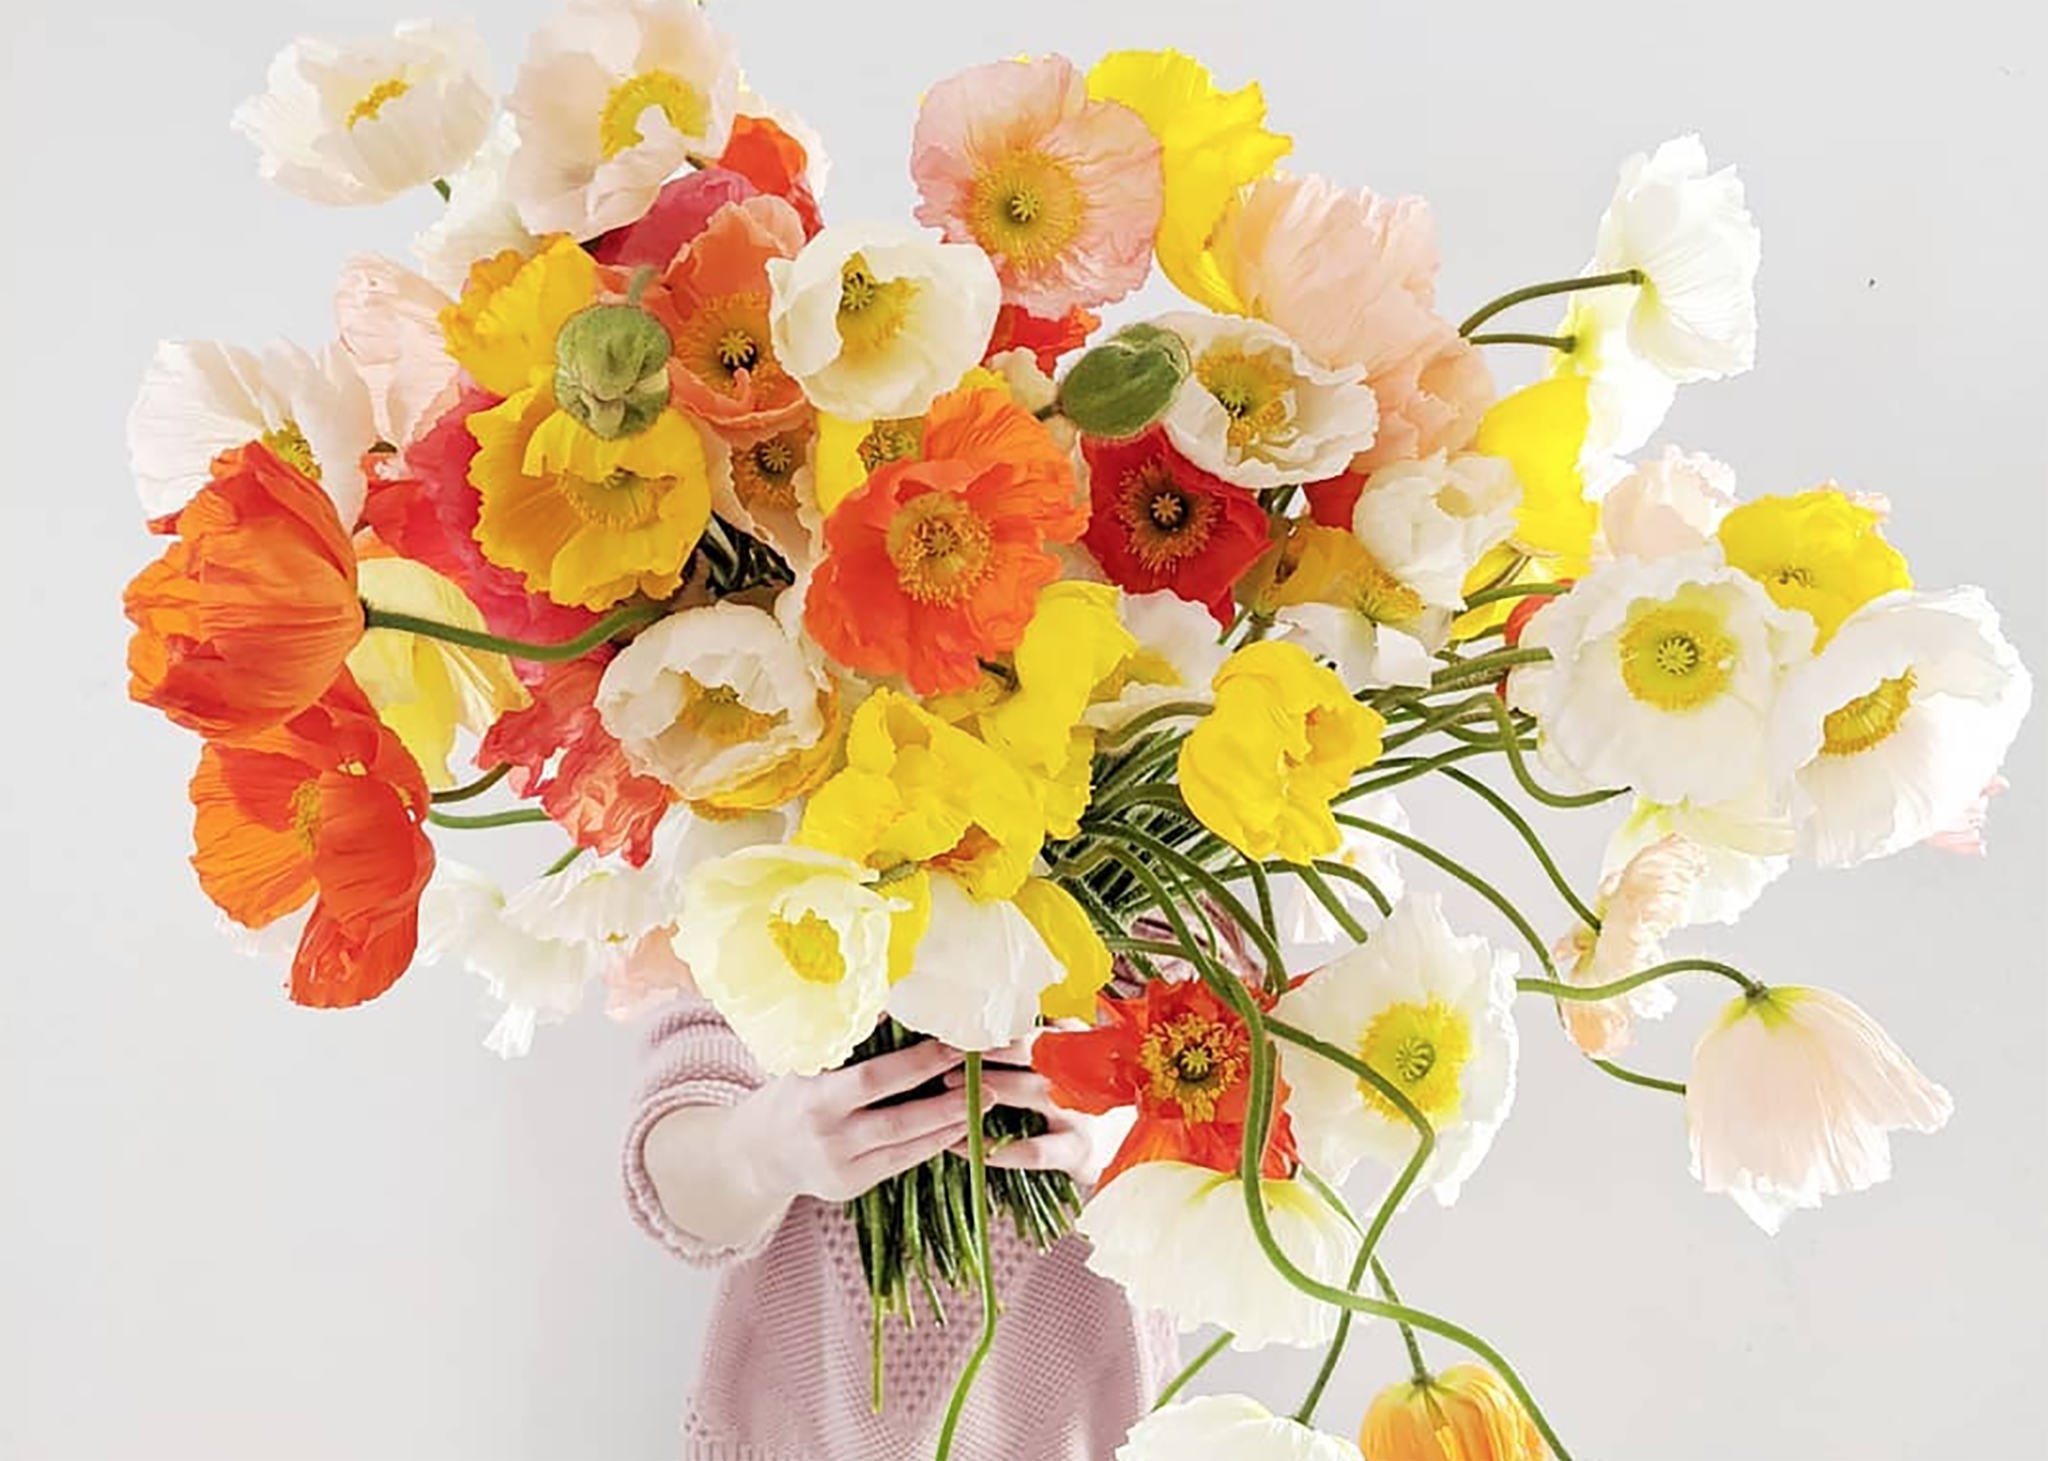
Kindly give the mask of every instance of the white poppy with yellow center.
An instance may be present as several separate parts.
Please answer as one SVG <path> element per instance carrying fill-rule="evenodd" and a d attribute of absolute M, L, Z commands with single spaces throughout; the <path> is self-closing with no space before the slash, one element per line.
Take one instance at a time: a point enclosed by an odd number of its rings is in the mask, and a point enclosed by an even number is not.
<path fill-rule="evenodd" d="M 1213 696 L 1211 682 L 1227 657 L 1214 617 L 1202 606 L 1167 589 L 1139 594 L 1118 593 L 1116 603 L 1117 616 L 1138 647 L 1124 657 L 1107 679 L 1097 683 L 1080 718 L 1082 724 L 1109 735 L 1148 709 L 1173 701 L 1209 701 Z"/>
<path fill-rule="evenodd" d="M 1517 668 L 1510 680 L 1510 702 L 1537 717 L 1544 762 L 1560 775 L 1588 787 L 1630 787 L 1652 802 L 1709 805 L 1742 797 L 1766 779 L 1765 733 L 1788 667 L 1808 655 L 1814 631 L 1809 617 L 1780 608 L 1754 579 L 1728 567 L 1716 548 L 1649 561 L 1617 560 L 1602 566 L 1528 621 L 1521 647 L 1549 651 L 1552 661 Z"/>
<path fill-rule="evenodd" d="M 1036 1025 L 1043 995 L 1066 979 L 1068 970 L 1022 907 L 1009 898 L 977 899 L 951 876 L 938 872 L 929 876 L 929 922 L 916 943 L 907 971 L 889 992 L 888 1011 L 899 1023 L 963 1050 L 993 1050 L 1022 1038 Z"/>
<path fill-rule="evenodd" d="M 1480 560 L 1514 533 L 1523 490 L 1512 466 L 1501 457 L 1475 453 L 1437 454 L 1421 459 L 1390 464 L 1371 474 L 1354 507 L 1352 529 L 1380 567 L 1428 607 L 1456 611 L 1463 609 L 1465 582 Z"/>
<path fill-rule="evenodd" d="M 1356 371 L 1333 370 L 1314 363 L 1280 329 L 1254 320 L 1175 312 L 1151 321 L 1187 343 L 1191 367 L 1162 422 L 1177 448 L 1194 464 L 1230 482 L 1256 489 L 1329 478 L 1344 471 L 1352 458 L 1372 445 L 1378 425 L 1377 399 Z"/>
<path fill-rule="evenodd" d="M 1397 1088 L 1429 1120 L 1437 1143 L 1420 1181 L 1447 1205 L 1484 1157 L 1513 1100 L 1518 1042 L 1512 1014 L 1518 958 L 1478 937 L 1453 934 L 1434 894 L 1410 894 L 1370 940 L 1321 968 L 1278 1001 L 1273 1015 L 1353 1054 Z M 1377 1087 L 1321 1056 L 1285 1044 L 1280 1048 L 1297 1141 L 1305 1164 L 1338 1183 L 1365 1157 L 1397 1173 L 1415 1152 L 1418 1134 L 1396 1103 Z"/>
<path fill-rule="evenodd" d="M 517 122 L 518 144 L 509 164 L 508 189 L 525 225 L 537 234 L 565 233 L 580 241 L 635 221 L 646 213 L 663 184 L 697 158 L 716 158 L 725 150 L 738 98 L 739 74 L 734 46 L 706 17 L 704 6 L 672 0 L 572 0 L 565 10 L 536 33 L 506 106 Z"/>
<path fill-rule="evenodd" d="M 1775 768 L 1796 778 L 1800 852 L 1827 866 L 1842 866 L 1890 854 L 1957 826 L 1996 775 L 2031 702 L 2031 681 L 1980 589 L 1964 588 L 1940 593 L 1897 592 L 1878 598 L 1848 618 L 1820 654 L 1791 674 L 1772 728 L 1771 749 Z"/>

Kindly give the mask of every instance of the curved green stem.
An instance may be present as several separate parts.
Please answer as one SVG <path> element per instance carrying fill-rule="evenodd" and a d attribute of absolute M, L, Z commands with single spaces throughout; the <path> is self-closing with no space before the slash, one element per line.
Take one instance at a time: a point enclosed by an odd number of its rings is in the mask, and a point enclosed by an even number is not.
<path fill-rule="evenodd" d="M 1566 809 L 1597 805 L 1629 793 L 1625 787 L 1574 794 L 1560 793 L 1543 786 L 1536 781 L 1527 764 L 1520 740 L 1520 731 L 1509 708 L 1497 695 L 1487 691 L 1461 703 L 1465 709 L 1481 709 L 1493 718 L 1500 731 L 1499 748 L 1505 752 L 1517 781 L 1530 796 L 1546 805 Z"/>
<path fill-rule="evenodd" d="M 1519 344 L 1542 346 L 1569 354 L 1576 346 L 1577 340 L 1575 335 L 1558 335 L 1518 332 L 1476 333 L 1467 337 L 1469 343 L 1481 346 Z"/>
<path fill-rule="evenodd" d="M 1570 585 L 1556 582 L 1526 584 L 1505 584 L 1474 592 L 1466 597 L 1465 604 L 1467 611 L 1498 601 L 1544 595 L 1554 596 L 1569 592 Z"/>
<path fill-rule="evenodd" d="M 1442 767 L 1499 751 L 1499 745 L 1490 743 L 1464 745 L 1428 758 L 1387 757 L 1376 763 L 1376 767 L 1398 768 L 1380 776 L 1357 781 L 1333 798 L 1332 806 L 1345 804 L 1376 792 L 1386 790 L 1428 775 Z"/>
<path fill-rule="evenodd" d="M 664 617 L 668 611 L 662 604 L 633 605 L 617 610 L 574 639 L 552 643 L 541 643 L 512 639 L 382 608 L 364 602 L 365 628 L 393 629 L 467 647 L 535 662 L 559 662 L 578 658 L 624 631 Z"/>
<path fill-rule="evenodd" d="M 1407 1323 L 1399 1323 L 1399 1328 L 1411 1365 L 1411 1375 L 1416 1385 L 1428 1385 L 1433 1378 L 1424 1361 L 1417 1336 Z M 1383 1264 L 1375 1259 L 1371 1266 L 1374 1279 L 1386 1299 L 1391 1303 L 1400 1304 L 1400 1299 Z"/>
<path fill-rule="evenodd" d="M 1234 1333 L 1226 1330 L 1220 1334 L 1177 1374 L 1153 1402 L 1152 1409 L 1156 1411 L 1165 1407 L 1212 1361 L 1235 1339 Z"/>
<path fill-rule="evenodd" d="M 1672 1093 L 1682 1096 L 1687 1094 L 1687 1084 L 1635 1071 L 1608 1060 L 1596 1057 L 1591 1059 L 1590 1063 L 1612 1077 L 1636 1086 Z"/>
<path fill-rule="evenodd" d="M 512 769 L 510 763 L 502 763 L 471 782 L 452 788 L 430 793 L 430 801 L 436 805 L 444 805 L 466 801 L 481 795 L 499 783 Z"/>
<path fill-rule="evenodd" d="M 1767 986 L 1732 966 L 1716 960 L 1700 958 L 1684 958 L 1658 964 L 1605 984 L 1584 986 L 1531 978 L 1517 979 L 1518 992 L 1542 994 L 1572 1002 L 1595 1002 L 1620 996 L 1649 983 L 1688 972 L 1713 973 L 1736 984 L 1752 999 L 1767 993 Z"/>
<path fill-rule="evenodd" d="M 948 1461 L 966 1399 L 991 1348 L 998 1319 L 998 1309 L 991 1249 L 985 1141 L 981 1119 L 968 1121 L 970 1198 L 983 1321 L 980 1336 L 962 1371 L 946 1411 L 937 1446 L 936 1461 Z M 965 1104 L 970 1114 L 982 1110 L 982 1053 L 967 1052 L 964 1063 Z"/>
<path fill-rule="evenodd" d="M 578 860 L 588 850 L 579 845 L 570 848 L 545 869 L 542 878 L 552 877 L 564 871 Z"/>
<path fill-rule="evenodd" d="M 1466 885 L 1492 905 L 1519 933 L 1535 955 L 1538 963 L 1554 981 L 1557 973 L 1549 948 L 1519 909 L 1490 883 L 1431 845 L 1398 830 L 1370 820 L 1340 813 L 1336 815 L 1340 822 L 1410 850 Z"/>
<path fill-rule="evenodd" d="M 549 822 L 553 818 L 544 810 L 534 806 L 478 815 L 464 815 L 441 812 L 430 807 L 427 818 L 431 824 L 445 828 L 463 830 L 480 830 L 513 825 Z"/>
<path fill-rule="evenodd" d="M 1586 926 L 1597 932 L 1601 926 L 1600 919 L 1578 895 L 1561 873 L 1554 859 L 1531 824 L 1499 793 L 1475 777 L 1454 767 L 1445 767 L 1442 772 L 1447 778 L 1473 792 L 1486 802 L 1513 827 L 1535 856 L 1553 887 Z"/>
<path fill-rule="evenodd" d="M 1639 268 L 1617 272 L 1544 282 L 1513 290 L 1491 301 L 1466 318 L 1459 326 L 1459 334 L 1469 339 L 1483 323 L 1510 308 L 1540 298 L 1598 288 L 1626 285 L 1641 285 L 1647 282 L 1647 277 Z"/>
<path fill-rule="evenodd" d="M 1432 674 L 1430 693 L 1438 693 L 1463 686 L 1466 682 L 1482 683 L 1498 679 L 1502 672 L 1524 665 L 1548 662 L 1553 658 L 1549 651 L 1541 648 L 1506 647 L 1453 661 Z"/>
<path fill-rule="evenodd" d="M 1106 829 L 1102 835 L 1119 838 L 1165 862 L 1189 879 L 1220 904 L 1243 932 L 1257 945 L 1270 978 L 1284 984 L 1287 977 L 1283 957 L 1269 927 L 1270 919 L 1258 920 L 1220 877 L 1160 839 L 1135 827 L 1125 825 L 1112 829 Z"/>
<path fill-rule="evenodd" d="M 1354 944 L 1364 944 L 1370 936 L 1330 886 L 1322 871 L 1326 868 L 1335 869 L 1344 865 L 1320 861 L 1312 865 L 1290 864 L 1289 868 L 1310 890 Z"/>

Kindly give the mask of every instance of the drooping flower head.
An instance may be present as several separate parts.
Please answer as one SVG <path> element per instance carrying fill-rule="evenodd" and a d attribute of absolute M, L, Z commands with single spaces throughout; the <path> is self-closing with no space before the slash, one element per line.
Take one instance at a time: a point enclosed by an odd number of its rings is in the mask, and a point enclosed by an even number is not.
<path fill-rule="evenodd" d="M 267 90 L 241 104 L 233 124 L 260 149 L 262 175 L 311 202 L 332 205 L 374 204 L 457 173 L 484 141 L 495 112 L 482 41 L 470 26 L 406 21 L 386 40 L 345 44 L 323 39 L 302 39 L 284 49 L 270 65 Z"/>
<path fill-rule="evenodd" d="M 1156 1410 L 1137 1422 L 1115 1454 L 1115 1461 L 1259 1461 L 1361 1461 L 1359 1451 L 1349 1441 L 1315 1431 L 1291 1418 L 1273 1415 L 1257 1402 L 1241 1395 L 1205 1395 Z"/>
<path fill-rule="evenodd" d="M 740 80 L 732 44 L 708 21 L 703 5 L 666 0 L 572 0 L 562 13 L 536 33 L 506 106 L 519 123 L 519 145 L 511 160 L 508 187 L 528 227 L 538 234 L 561 232 L 582 240 L 631 222 L 645 213 L 660 187 L 694 156 L 716 158 L 727 143 Z"/>
<path fill-rule="evenodd" d="M 259 443 L 222 454 L 210 482 L 176 516 L 173 542 L 127 586 L 123 604 L 135 628 L 128 652 L 131 697 L 204 736 L 236 737 L 276 726 L 312 706 L 331 686 L 365 629 L 354 551 L 328 497 L 312 480 Z"/>
<path fill-rule="evenodd" d="M 1159 225 L 1161 204 L 1160 147 L 1143 119 L 1115 101 L 1090 100 L 1085 82 L 1066 58 L 1057 55 L 979 65 L 938 83 L 925 96 L 913 138 L 911 171 L 923 197 L 915 216 L 953 241 L 974 243 L 994 261 L 1007 301 L 1044 318 L 1119 299 L 1144 282 Z"/>
<path fill-rule="evenodd" d="M 1220 625 L 1232 621 L 1232 588 L 1268 546 L 1268 517 L 1251 491 L 1200 469 L 1174 448 L 1163 429 L 1155 428 L 1123 441 L 1084 438 L 1081 449 L 1089 470 L 1092 512 L 1083 541 L 1111 579 L 1133 595 L 1166 588 L 1209 609 Z"/>
<path fill-rule="evenodd" d="M 1677 834 L 1667 834 L 1637 851 L 1618 872 L 1604 879 L 1596 909 L 1601 925 L 1596 929 L 1580 924 L 1552 950 L 1565 982 L 1586 986 L 1610 984 L 1661 962 L 1664 937 L 1687 922 L 1696 887 L 1709 875 L 1707 849 Z M 1558 1000 L 1559 1016 L 1572 1040 L 1588 1057 L 1610 1058 L 1630 1044 L 1634 1019 L 1663 1017 L 1676 1002 L 1667 985 L 1661 982 L 1645 985 L 1617 998 L 1598 1001 Z"/>
<path fill-rule="evenodd" d="M 1371 1461 L 1548 1461 L 1551 1453 L 1529 1413 L 1493 1369 L 1466 1362 L 1421 1379 L 1395 1383 L 1378 1392 L 1361 1423 L 1360 1446 Z"/>
<path fill-rule="evenodd" d="M 980 677 L 979 659 L 1014 649 L 1030 620 L 1038 592 L 1061 572 L 1049 545 L 1073 540 L 1084 526 L 1070 463 L 1042 425 L 999 390 L 963 389 L 937 398 L 926 421 L 912 423 L 919 447 L 877 467 L 857 490 L 833 508 L 824 525 L 825 551 L 811 582 L 805 608 L 805 628 L 838 662 L 874 675 L 901 675 L 921 694 L 972 686 Z"/>
<path fill-rule="evenodd" d="M 312 902 L 292 965 L 288 993 L 296 1004 L 329 1008 L 357 1005 L 383 993 L 407 970 L 416 946 L 419 899 L 433 868 L 433 850 L 423 830 L 429 794 L 417 766 L 344 671 L 319 700 L 285 721 L 234 742 L 208 741 L 190 786 L 195 815 L 195 865 L 202 888 L 230 919 L 247 928 L 263 928 Z"/>
<path fill-rule="evenodd" d="M 1001 286 L 987 256 L 975 245 L 943 243 L 911 230 L 877 226 L 831 225 L 814 236 L 794 260 L 774 259 L 767 264 L 772 294 L 770 320 L 775 354 L 817 409 L 853 421 L 920 416 L 983 357 L 1001 303 Z"/>
<path fill-rule="evenodd" d="M 1913 587 L 1907 561 L 1882 535 L 1883 513 L 1830 486 L 1794 495 L 1759 498 L 1730 510 L 1718 525 L 1717 536 L 1730 564 L 1762 583 L 1777 605 L 1810 615 L 1816 627 L 1816 648 L 1823 647 L 1848 615 L 1882 594 Z"/>
<path fill-rule="evenodd" d="M 1518 1042 L 1511 1012 L 1517 957 L 1492 948 L 1482 937 L 1456 935 L 1445 920 L 1437 895 L 1410 893 L 1369 943 L 1344 953 L 1280 998 L 1275 1015 L 1358 1057 L 1403 1093 L 1436 1131 L 1436 1145 L 1420 1180 L 1448 1205 L 1485 1155 L 1513 1100 Z M 1282 1051 L 1282 1068 L 1295 1091 L 1291 1103 L 1304 1162 L 1332 1181 L 1340 1181 L 1366 1156 L 1398 1172 L 1416 1151 L 1417 1131 L 1387 1094 L 1332 1062 L 1288 1047 Z"/>
<path fill-rule="evenodd" d="M 1818 1207 L 1824 1198 L 1865 1189 L 1891 1176 L 1890 1131 L 1904 1129 L 1931 1133 L 1945 1124 L 1954 1106 L 1946 1090 L 1926 1079 L 1881 1027 L 1849 1000 L 1824 990 L 1786 986 L 1736 998 L 1701 1037 L 1694 1050 L 1685 1101 L 1694 1175 L 1709 1193 L 1725 1193 L 1766 1232 L 1775 1232 L 1792 1210 Z"/>

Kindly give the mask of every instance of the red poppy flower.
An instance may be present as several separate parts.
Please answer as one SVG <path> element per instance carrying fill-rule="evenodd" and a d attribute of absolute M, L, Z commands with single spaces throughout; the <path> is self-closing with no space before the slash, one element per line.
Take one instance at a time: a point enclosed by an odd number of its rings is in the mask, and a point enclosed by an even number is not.
<path fill-rule="evenodd" d="M 724 206 L 757 195 L 755 184 L 735 170 L 717 167 L 690 172 L 663 185 L 647 213 L 637 221 L 606 233 L 588 245 L 588 251 L 600 264 L 630 269 L 639 266 L 665 270 L 685 244 L 702 233 L 712 216 Z"/>
<path fill-rule="evenodd" d="M 284 723 L 235 742 L 208 742 L 189 788 L 195 811 L 195 868 L 204 891 L 229 917 L 250 928 L 265 926 L 314 901 L 291 968 L 288 993 L 295 1004 L 344 1008 L 378 997 L 406 971 L 416 948 L 419 899 L 435 865 L 432 847 L 423 829 L 430 796 L 419 768 L 395 735 L 382 724 L 352 677 L 343 671 L 320 700 Z"/>
<path fill-rule="evenodd" d="M 664 783 L 633 771 L 619 743 L 603 726 L 594 702 L 606 657 L 594 654 L 574 661 L 549 665 L 530 685 L 532 704 L 502 716 L 485 736 L 476 755 L 478 766 L 511 765 L 508 783 L 518 795 L 533 799 L 582 846 L 602 854 L 621 852 L 634 867 L 644 865 L 651 855 L 653 834 L 672 799 Z"/>
<path fill-rule="evenodd" d="M 1349 531 L 1353 529 L 1356 504 L 1368 480 L 1368 474 L 1349 470 L 1330 478 L 1305 485 L 1303 490 L 1313 521 L 1319 525 Z"/>
<path fill-rule="evenodd" d="M 1127 440 L 1083 439 L 1083 453 L 1090 469 L 1093 515 L 1083 540 L 1112 581 L 1133 594 L 1166 589 L 1207 607 L 1222 625 L 1232 621 L 1232 588 L 1268 546 L 1268 517 L 1250 491 L 1204 471 L 1173 450 L 1163 429 L 1155 427 Z"/>
<path fill-rule="evenodd" d="M 223 453 L 213 464 L 211 480 L 172 521 L 177 540 L 129 583 L 124 606 L 136 629 L 128 653 L 131 698 L 161 710 L 174 722 L 211 737 L 237 737 L 277 726 L 315 702 L 334 680 L 365 629 L 352 546 L 331 501 L 316 483 L 257 442 Z"/>
<path fill-rule="evenodd" d="M 1251 1066 L 1249 1031 L 1235 1013 L 1201 981 L 1155 980 L 1135 999 L 1102 999 L 1106 1023 L 1084 1032 L 1047 1031 L 1032 1046 L 1032 1065 L 1049 1081 L 1055 1102 L 1070 1109 L 1097 1114 L 1128 1105 L 1136 1107 L 1137 1121 L 1100 1180 L 1104 1183 L 1136 1163 L 1164 1160 L 1187 1162 L 1226 1172 L 1237 1169 L 1244 1135 Z M 1262 1165 L 1263 1174 L 1279 1179 L 1291 1175 L 1298 1161 L 1289 1120 L 1283 1110 L 1274 1124 Z M 1262 1005 L 1270 1002 L 1262 993 L 1252 991 Z"/>
<path fill-rule="evenodd" d="M 1011 350 L 1022 348 L 1031 351 L 1040 370 L 1053 375 L 1060 357 L 1082 346 L 1100 324 L 1100 316 L 1078 305 L 1057 319 L 1046 319 L 1032 315 L 1012 303 L 1000 307 L 984 361 Z"/>

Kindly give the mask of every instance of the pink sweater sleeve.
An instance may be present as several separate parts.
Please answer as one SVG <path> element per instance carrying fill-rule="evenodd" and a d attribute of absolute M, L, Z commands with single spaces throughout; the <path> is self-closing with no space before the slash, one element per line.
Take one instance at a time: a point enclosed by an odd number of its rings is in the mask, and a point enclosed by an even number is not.
<path fill-rule="evenodd" d="M 774 1224 L 755 1243 L 742 1247 L 712 1245 L 674 1225 L 663 1206 L 646 1165 L 645 1144 L 648 1134 L 665 1115 L 688 1106 L 733 1106 L 762 1084 L 766 1078 L 737 1035 L 708 1002 L 688 996 L 663 1009 L 645 1041 L 645 1078 L 625 1140 L 623 1162 L 628 1207 L 637 1225 L 677 1256 L 696 1266 L 715 1267 L 751 1258 L 766 1248 L 776 1232 Z"/>

